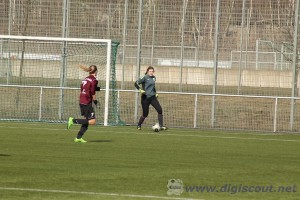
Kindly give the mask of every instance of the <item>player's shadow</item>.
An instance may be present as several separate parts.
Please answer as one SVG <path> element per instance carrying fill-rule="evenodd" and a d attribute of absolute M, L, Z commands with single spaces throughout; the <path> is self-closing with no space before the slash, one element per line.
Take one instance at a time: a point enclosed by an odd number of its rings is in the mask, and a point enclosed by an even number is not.
<path fill-rule="evenodd" d="M 8 154 L 0 154 L 0 158 L 2 156 L 3 157 L 12 156 Z"/>
<path fill-rule="evenodd" d="M 106 142 L 112 142 L 112 140 L 92 140 L 88 142 L 99 142 L 97 143 Z"/>

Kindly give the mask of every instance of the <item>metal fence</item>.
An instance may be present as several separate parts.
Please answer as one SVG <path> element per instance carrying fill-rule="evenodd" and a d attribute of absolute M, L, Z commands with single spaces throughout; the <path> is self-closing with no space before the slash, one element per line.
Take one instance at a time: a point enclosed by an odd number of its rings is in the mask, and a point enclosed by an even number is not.
<path fill-rule="evenodd" d="M 9 0 L 0 2 L 0 22 L 1 34 L 39 36 L 46 36 L 112 39 L 122 42 L 119 50 L 118 61 L 123 70 L 128 65 L 137 64 L 137 60 L 140 60 L 142 70 L 144 65 L 153 65 L 157 67 L 176 67 L 180 69 L 178 73 L 176 71 L 172 74 L 178 77 L 178 90 L 183 91 L 188 87 L 181 86 L 186 84 L 183 79 L 185 72 L 182 68 L 204 68 L 213 69 L 214 67 L 225 68 L 240 79 L 249 71 L 256 70 L 279 71 L 289 71 L 292 79 L 294 35 L 295 25 L 296 1 L 286 0 L 275 1 L 241 0 L 205 0 L 201 1 L 191 0 L 166 0 L 162 1 L 154 0 L 125 0 L 121 1 L 71 0 L 56 0 L 52 1 L 40 0 Z M 252 85 L 239 81 L 223 92 L 239 93 L 240 87 Z M 275 86 L 265 91 L 265 95 L 282 94 Z M 141 29 L 138 28 L 139 12 L 142 12 Z M 140 33 L 142 39 L 140 50 L 137 38 Z M 122 78 L 122 89 L 132 89 L 127 87 Z M 139 11 L 139 2 L 143 3 L 142 9 Z M 292 86 L 291 81 L 287 80 L 290 90 Z M 213 76 L 214 70 L 205 75 Z M 137 51 L 141 52 L 139 59 L 137 59 Z M 218 76 L 216 82 L 218 87 L 224 86 L 218 83 Z M 254 83 L 256 78 L 250 77 Z M 172 91 L 173 87 L 165 89 Z M 238 73 L 233 69 L 240 69 Z"/>
<path fill-rule="evenodd" d="M 252 130 L 274 132 L 289 132 L 291 126 L 289 118 L 290 114 L 289 106 L 291 99 L 290 97 L 256 96 L 197 93 L 193 93 L 163 92 L 159 98 L 164 107 L 164 120 L 167 125 L 171 127 L 183 127 L 209 129 L 214 128 L 236 130 Z M 14 95 L 7 96 L 0 110 L 2 120 L 61 122 L 61 118 L 67 118 L 71 115 L 76 117 L 80 117 L 79 109 L 75 106 L 77 103 L 77 99 L 71 97 L 77 94 L 78 88 L 67 88 L 40 86 L 28 86 L 8 85 L 4 86 L 0 86 L 0 90 L 19 91 L 21 95 L 20 100 L 23 106 L 15 106 Z M 118 90 L 117 93 L 119 105 L 118 110 L 118 116 L 113 123 L 118 124 L 121 122 L 127 124 L 135 124 L 134 110 L 135 106 L 135 101 L 133 97 L 136 91 L 132 90 Z M 61 113 L 58 101 L 59 93 L 63 88 L 65 95 L 70 97 L 64 106 L 66 108 Z M 149 127 L 157 122 L 157 115 L 153 108 L 151 108 L 149 117 L 145 121 L 144 126 Z M 104 121 L 104 107 L 96 108 L 97 122 L 102 125 Z M 295 122 L 293 125 L 293 131 L 300 131 L 300 112 L 295 113 Z M 214 97 L 216 100 L 216 109 L 214 118 L 212 118 L 211 102 Z M 300 105 L 300 98 L 295 98 L 295 103 Z M 101 100 L 104 100 L 104 95 L 102 96 Z"/>
<path fill-rule="evenodd" d="M 147 65 L 154 65 L 156 69 L 157 83 L 158 90 L 168 92 L 187 92 L 217 94 L 246 95 L 284 97 L 297 97 L 299 92 L 298 57 L 298 44 L 299 2 L 295 0 L 262 1 L 256 0 L 181 0 L 126 0 L 118 1 L 104 0 L 100 1 L 96 0 L 7 0 L 0 2 L 0 34 L 17 35 L 64 37 L 113 39 L 121 43 L 118 53 L 117 65 L 119 89 L 133 90 L 133 83 L 139 75 L 143 73 Z M 291 100 L 291 121 L 296 110 L 296 103 Z M 141 36 L 141 43 L 138 42 L 138 36 Z"/>

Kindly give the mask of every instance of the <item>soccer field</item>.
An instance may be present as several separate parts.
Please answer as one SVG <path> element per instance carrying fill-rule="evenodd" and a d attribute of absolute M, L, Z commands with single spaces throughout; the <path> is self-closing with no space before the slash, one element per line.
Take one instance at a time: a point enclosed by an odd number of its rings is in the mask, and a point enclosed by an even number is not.
<path fill-rule="evenodd" d="M 256 199 L 270 200 L 277 199 L 287 200 L 294 199 L 300 199 L 300 161 L 299 157 L 300 143 L 300 135 L 294 134 L 278 134 L 255 132 L 221 131 L 190 129 L 172 129 L 155 133 L 148 126 L 139 131 L 133 126 L 115 127 L 108 127 L 98 126 L 90 127 L 84 138 L 89 142 L 84 144 L 72 142 L 80 127 L 75 125 L 68 131 L 65 124 L 0 122 L 0 199 L 107 199 L 171 199 L 233 200 Z M 172 185 L 168 190 L 167 185 L 169 179 L 175 179 L 176 185 Z"/>

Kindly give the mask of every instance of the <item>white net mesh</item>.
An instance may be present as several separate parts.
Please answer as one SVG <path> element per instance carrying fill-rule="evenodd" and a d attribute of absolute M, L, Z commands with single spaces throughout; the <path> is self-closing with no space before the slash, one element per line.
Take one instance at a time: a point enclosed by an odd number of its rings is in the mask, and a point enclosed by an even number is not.
<path fill-rule="evenodd" d="M 25 37 L 21 38 L 17 37 L 0 37 L 1 50 L 0 54 L 1 66 L 1 72 L 0 83 L 11 87 L 2 87 L 1 99 L 9 104 L 2 109 L 5 114 L 0 118 L 13 119 L 35 120 L 50 121 L 63 121 L 69 116 L 79 115 L 78 101 L 79 97 L 79 88 L 82 79 L 89 75 L 78 67 L 81 65 L 96 65 L 98 68 L 98 76 L 99 86 L 103 89 L 97 95 L 102 105 L 101 110 L 96 111 L 100 122 L 103 122 L 105 116 L 103 107 L 106 100 L 104 89 L 109 91 L 109 98 L 112 102 L 108 103 L 110 115 L 108 120 L 115 123 L 117 115 L 116 110 L 117 103 L 114 90 L 116 86 L 115 81 L 115 57 L 118 44 L 112 44 L 113 50 L 108 60 L 108 41 L 88 41 L 77 39 L 62 39 Z M 109 69 L 109 74 L 107 77 L 107 69 Z M 36 87 L 23 87 L 25 86 L 38 86 Z M 18 85 L 12 88 L 11 85 Z M 8 92 L 11 95 L 7 96 Z"/>

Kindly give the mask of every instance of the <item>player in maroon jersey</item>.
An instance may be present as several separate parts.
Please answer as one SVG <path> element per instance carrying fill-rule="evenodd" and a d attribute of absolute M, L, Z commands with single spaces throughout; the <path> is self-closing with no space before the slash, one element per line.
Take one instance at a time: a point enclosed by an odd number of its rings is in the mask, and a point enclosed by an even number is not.
<path fill-rule="evenodd" d="M 76 142 L 86 143 L 86 141 L 82 138 L 83 134 L 87 131 L 89 125 L 95 125 L 96 121 L 94 109 L 92 104 L 95 104 L 97 106 L 98 102 L 96 98 L 96 91 L 100 91 L 100 87 L 96 86 L 98 85 L 98 80 L 96 79 L 97 73 L 97 67 L 94 65 L 90 65 L 92 66 L 88 67 L 81 65 L 80 68 L 87 72 L 89 72 L 89 76 L 86 77 L 82 82 L 80 87 L 81 89 L 79 100 L 79 104 L 81 112 L 81 115 L 85 118 L 83 119 L 74 119 L 73 117 L 69 117 L 67 128 L 68 129 L 70 129 L 73 124 L 81 124 L 81 127 L 76 138 L 73 140 Z"/>

